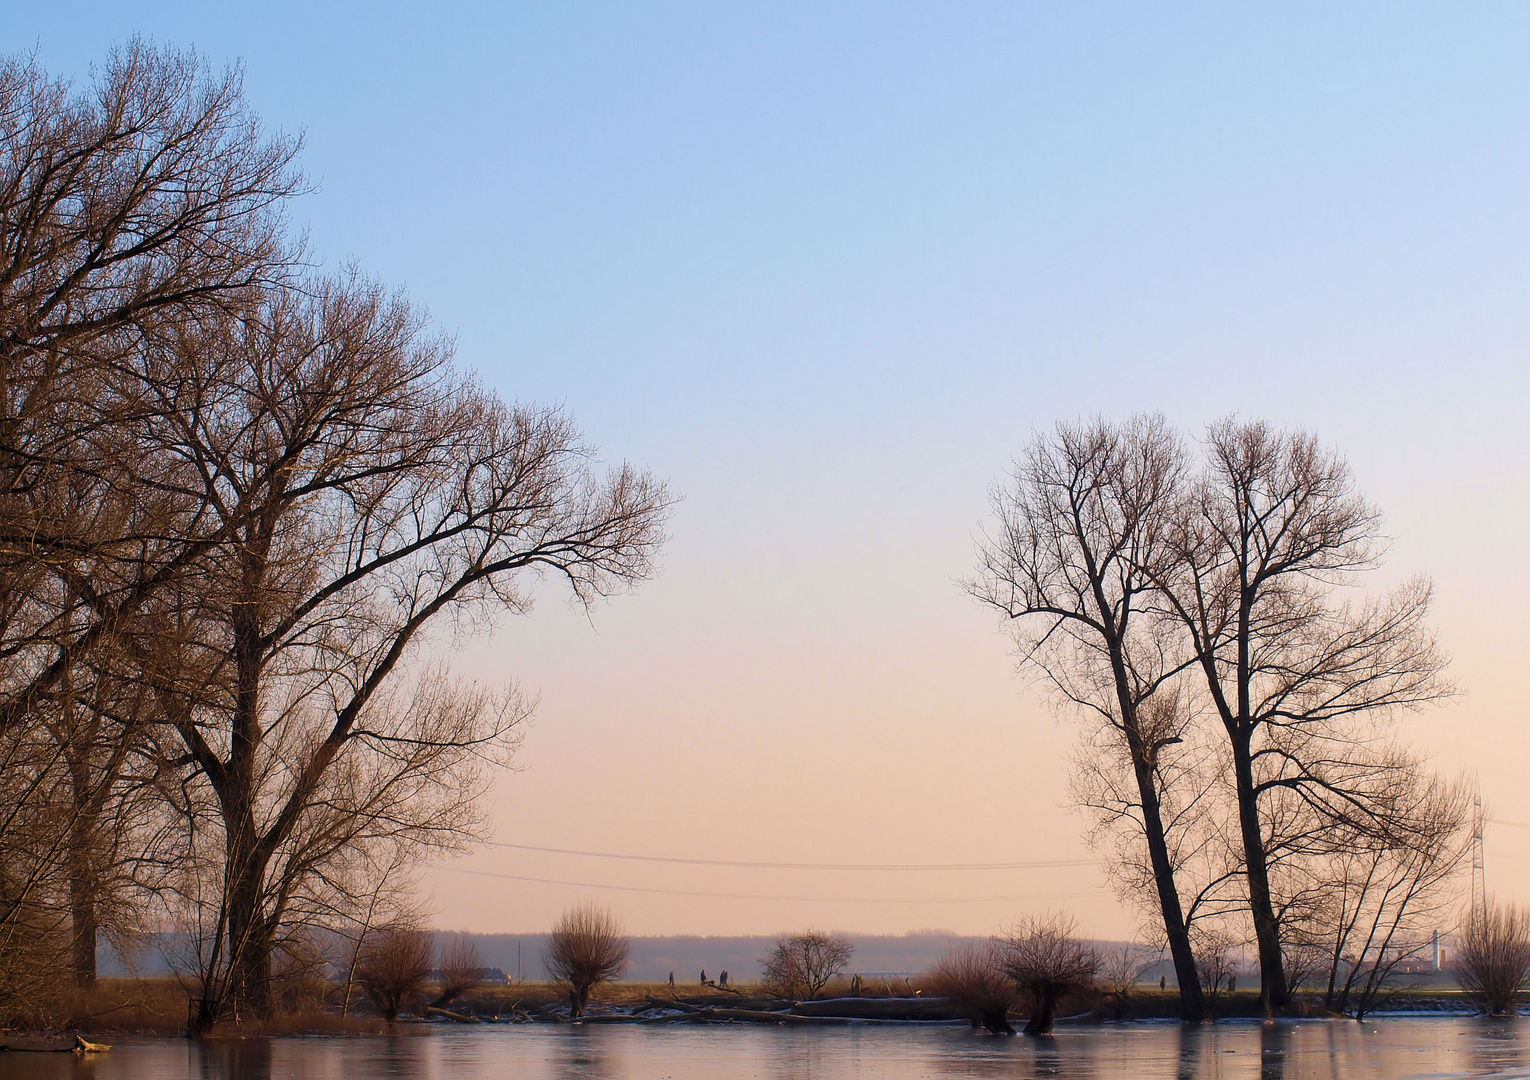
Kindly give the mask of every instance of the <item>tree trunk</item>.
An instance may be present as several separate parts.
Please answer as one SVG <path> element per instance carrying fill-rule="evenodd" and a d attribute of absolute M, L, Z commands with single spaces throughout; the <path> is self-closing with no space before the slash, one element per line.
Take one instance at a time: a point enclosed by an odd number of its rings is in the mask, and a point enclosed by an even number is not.
<path fill-rule="evenodd" d="M 99 932 L 98 906 L 99 872 L 95 850 L 99 817 L 91 784 L 88 742 L 86 748 L 66 747 L 64 753 L 70 776 L 72 815 L 68 839 L 68 854 L 71 924 L 72 968 L 77 985 L 84 990 L 94 989 L 97 977 L 96 951 Z"/>
<path fill-rule="evenodd" d="M 246 868 L 239 875 L 229 895 L 229 982 L 230 1002 L 237 1012 L 248 1011 L 260 1019 L 270 1014 L 270 991 L 272 960 L 271 928 L 261 908 L 261 897 L 264 865 L 255 865 L 252 857 L 247 856 Z"/>
<path fill-rule="evenodd" d="M 1199 1024 L 1208 1017 L 1169 854 L 1152 758 L 1162 748 L 1149 746 L 1143 739 L 1138 709 L 1141 702 L 1135 697 L 1123 639 L 1114 629 L 1117 625 L 1091 559 L 1089 563 L 1094 597 L 1102 619 L 1118 704 L 1137 784 L 1145 834 L 1166 937 L 1174 964 L 1180 993 L 1182 1022 Z M 1131 607 L 1123 602 L 1122 624 Z"/>
<path fill-rule="evenodd" d="M 1057 1005 L 1060 995 L 1051 991 L 1035 993 L 1035 1004 L 1024 1030 L 1024 1034 L 1031 1036 L 1043 1036 L 1050 1035 L 1053 1029 Z"/>
<path fill-rule="evenodd" d="M 1236 731 L 1231 741 L 1235 770 L 1240 829 L 1242 837 L 1251 911 L 1261 971 L 1260 1001 L 1266 1013 L 1284 1012 L 1289 1006 L 1289 994 L 1284 973 L 1278 921 L 1274 913 L 1252 772 L 1249 735 Z"/>
<path fill-rule="evenodd" d="M 1143 814 L 1144 830 L 1155 880 L 1164 927 L 1178 982 L 1182 1022 L 1196 1024 L 1204 1022 L 1208 1014 L 1170 860 L 1155 779 L 1150 765 L 1139 758 L 1134 764 Z"/>
<path fill-rule="evenodd" d="M 1015 1031 L 1008 1019 L 1007 1010 L 1003 1008 L 991 1008 L 982 1011 L 980 1017 L 972 1022 L 973 1028 L 984 1028 L 994 1034 L 1014 1035 Z"/>
<path fill-rule="evenodd" d="M 97 978 L 97 955 L 98 925 L 92 884 L 87 870 L 83 875 L 77 867 L 72 869 L 70 879 L 71 897 L 73 971 L 77 985 L 84 990 L 94 989 Z"/>

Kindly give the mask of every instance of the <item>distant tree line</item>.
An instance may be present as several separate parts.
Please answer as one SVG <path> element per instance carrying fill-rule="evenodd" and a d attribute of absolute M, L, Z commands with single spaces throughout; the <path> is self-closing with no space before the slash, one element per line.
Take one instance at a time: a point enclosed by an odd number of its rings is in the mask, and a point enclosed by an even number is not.
<path fill-rule="evenodd" d="M 430 648 L 529 607 L 533 579 L 552 577 L 586 605 L 649 575 L 670 500 L 663 485 L 629 466 L 597 471 L 593 451 L 560 409 L 507 403 L 481 384 L 408 301 L 352 270 L 322 275 L 288 223 L 290 203 L 304 191 L 296 138 L 266 131 L 244 101 L 238 71 L 216 76 L 190 55 L 135 42 L 109 58 L 90 87 L 71 87 L 25 56 L 0 62 L 0 1014 L 23 1017 L 46 1007 L 60 971 L 88 989 L 103 939 L 128 952 L 142 929 L 167 930 L 190 945 L 177 962 L 195 999 L 189 1030 L 270 1010 L 276 986 L 328 949 L 353 974 L 377 958 L 366 936 L 406 915 L 410 869 L 428 852 L 458 849 L 478 834 L 487 771 L 512 753 L 530 704 L 513 690 L 465 684 L 428 658 Z"/>

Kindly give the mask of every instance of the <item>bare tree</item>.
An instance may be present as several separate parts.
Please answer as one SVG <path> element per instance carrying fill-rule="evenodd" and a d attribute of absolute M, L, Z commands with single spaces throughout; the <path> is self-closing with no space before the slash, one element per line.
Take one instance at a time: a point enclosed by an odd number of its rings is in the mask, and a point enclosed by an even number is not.
<path fill-rule="evenodd" d="M 1129 798 L 1112 775 L 1101 774 L 1114 799 L 1094 802 L 1112 825 L 1127 823 L 1144 842 L 1156 905 L 1178 978 L 1183 1020 L 1198 1023 L 1204 1014 L 1164 809 L 1172 748 L 1182 741 L 1183 715 L 1163 698 L 1172 694 L 1171 682 L 1193 657 L 1151 612 L 1152 571 L 1168 557 L 1167 516 L 1178 501 L 1185 467 L 1182 445 L 1161 416 L 1146 416 L 1115 425 L 1099 420 L 1083 425 L 1058 424 L 1054 435 L 1038 437 L 1016 465 L 1011 483 L 992 494 L 998 532 L 980 543 L 980 570 L 969 591 L 1013 623 L 1022 666 L 1039 669 L 1070 705 L 1076 706 L 1100 726 L 1107 755 L 1095 768 L 1120 770 L 1131 777 Z"/>
<path fill-rule="evenodd" d="M 430 934 L 420 929 L 417 924 L 406 920 L 383 927 L 368 942 L 363 951 L 357 975 L 358 979 L 376 1009 L 390 1024 L 411 1003 L 420 1000 L 430 974 L 433 948 Z"/>
<path fill-rule="evenodd" d="M 352 865 L 349 875 L 341 867 L 332 865 L 328 872 L 339 879 L 335 895 L 352 900 L 352 904 L 334 904 L 330 913 L 340 917 L 327 920 L 341 950 L 336 964 L 343 964 L 346 974 L 341 1011 L 342 1017 L 349 1014 L 362 955 L 370 938 L 377 930 L 411 914 L 410 904 L 416 882 L 409 876 L 410 852 L 400 844 L 382 845 L 386 858 L 376 858 L 378 845 L 357 845 L 348 852 Z"/>
<path fill-rule="evenodd" d="M 1222 993 L 1230 989 L 1234 968 L 1234 950 L 1239 944 L 1238 938 L 1222 925 L 1197 928 L 1196 937 L 1197 966 L 1201 976 L 1203 990 L 1213 1015 Z"/>
<path fill-rule="evenodd" d="M 1023 918 L 1002 940 L 1002 964 L 1005 971 L 1030 998 L 1031 1013 L 1023 1033 L 1034 1036 L 1049 1035 L 1052 1030 L 1058 1004 L 1066 995 L 1085 991 L 1094 987 L 1101 961 L 1093 947 L 1078 938 L 1074 921 L 1060 914 Z"/>
<path fill-rule="evenodd" d="M 1518 1001 L 1523 998 L 1525 981 L 1530 975 L 1530 914 L 1518 906 L 1485 903 L 1481 909 L 1472 913 L 1462 932 L 1453 969 L 1462 988 L 1490 1015 L 1505 1015 L 1513 1012 Z"/>
<path fill-rule="evenodd" d="M 124 716 L 120 689 L 102 696 L 102 648 L 179 569 L 199 538 L 196 528 L 151 480 L 160 465 L 136 439 L 151 408 L 138 360 L 172 328 L 245 304 L 251 292 L 287 275 L 298 253 L 285 242 L 284 204 L 302 185 L 292 165 L 298 142 L 264 134 L 246 107 L 237 70 L 216 77 L 193 56 L 134 42 L 109 57 L 92 86 L 81 90 L 49 77 L 32 57 L 0 59 L 0 595 L 0 731 L 50 739 L 63 755 L 57 770 L 40 763 L 33 783 L 14 793 L 32 804 L 0 807 L 0 847 L 6 830 L 51 822 L 50 838 L 11 836 L 46 858 L 25 864 L 24 905 L 49 905 L 70 915 L 71 963 L 81 986 L 93 983 L 97 931 L 112 933 L 137 922 L 123 910 L 124 888 L 143 886 L 141 796 L 157 769 L 145 770 L 142 716 Z M 67 889 L 38 888 L 56 857 L 66 862 Z"/>
<path fill-rule="evenodd" d="M 924 982 L 931 993 L 946 998 L 968 1018 L 974 1029 L 983 1028 L 994 1034 L 1015 1034 L 1008 1017 L 1018 1004 L 1021 996 L 1017 985 L 1004 970 L 1002 953 L 997 943 L 968 944 L 946 954 L 932 967 Z"/>
<path fill-rule="evenodd" d="M 177 404 L 159 438 L 198 469 L 199 498 L 230 540 L 210 548 L 162 621 L 176 628 L 133 639 L 136 657 L 212 797 L 206 829 L 222 843 L 215 905 L 203 924 L 210 942 L 197 1025 L 210 1025 L 233 1001 L 260 1012 L 275 936 L 300 882 L 370 829 L 418 844 L 455 846 L 471 835 L 479 763 L 504 760 L 527 708 L 512 694 L 497 696 L 426 673 L 412 694 L 399 694 L 392 676 L 406 670 L 431 631 L 527 608 L 526 574 L 555 572 L 585 604 L 647 575 L 669 500 L 662 486 L 626 467 L 599 480 L 571 424 L 555 410 L 510 409 L 452 368 L 445 344 L 428 337 L 405 303 L 355 280 L 272 294 L 256 319 L 212 324 L 174 343 L 156 390 Z M 205 360 L 199 369 L 175 359 L 189 351 Z"/>
<path fill-rule="evenodd" d="M 1290 1003 L 1261 807 L 1271 799 L 1289 798 L 1328 820 L 1384 833 L 1395 807 L 1389 769 L 1374 767 L 1378 724 L 1398 712 L 1438 700 L 1452 691 L 1443 674 L 1444 660 L 1426 623 L 1431 587 L 1421 578 L 1359 606 L 1334 602 L 1335 591 L 1378 562 L 1377 512 L 1355 493 L 1348 468 L 1308 435 L 1228 421 L 1212 426 L 1207 439 L 1208 467 L 1179 509 L 1169 558 L 1151 566 L 1167 615 L 1179 621 L 1192 647 L 1208 700 L 1226 735 L 1250 914 L 1259 955 L 1262 1002 L 1271 1011 Z"/>
<path fill-rule="evenodd" d="M 1130 999 L 1144 971 L 1153 965 L 1153 955 L 1137 944 L 1124 944 L 1102 954 L 1097 982 L 1102 991 L 1115 1001 L 1119 1019 L 1125 1019 L 1128 1012 Z"/>
<path fill-rule="evenodd" d="M 573 907 L 563 914 L 551 933 L 543 963 L 554 980 L 567 984 L 572 1018 L 584 1016 L 592 990 L 601 983 L 619 978 L 626 968 L 631 945 L 620 924 L 609 910 L 591 905 Z"/>
<path fill-rule="evenodd" d="M 1322 900 L 1309 916 L 1293 925 L 1283 918 L 1283 945 L 1309 942 L 1323 951 L 1324 1008 L 1363 1017 L 1410 963 L 1426 955 L 1432 947 L 1432 932 L 1456 897 L 1452 887 L 1468 854 L 1471 792 L 1465 783 L 1448 783 L 1418 770 L 1399 781 L 1407 786 L 1401 801 L 1409 808 L 1392 819 L 1388 833 L 1378 837 L 1367 832 L 1335 837 L 1334 850 L 1303 868 Z"/>
<path fill-rule="evenodd" d="M 346 924 L 369 895 L 357 863 L 461 845 L 474 835 L 486 768 L 509 757 L 529 706 L 515 694 L 459 684 L 421 658 L 427 647 L 529 606 L 533 578 L 555 576 L 585 605 L 647 576 L 670 498 L 659 483 L 627 467 L 597 476 L 592 451 L 558 410 L 507 406 L 460 369 L 404 302 L 358 280 L 303 280 L 300 250 L 285 241 L 284 204 L 299 188 L 293 139 L 266 137 L 243 103 L 237 71 L 215 79 L 194 58 L 136 43 L 111 58 L 92 93 L 76 93 L 24 59 L 0 66 L 0 752 L 30 770 L 0 790 L 0 850 L 29 853 L 5 865 L 0 942 L 71 940 L 78 977 L 88 983 L 96 936 L 131 844 L 102 849 L 100 823 L 128 821 L 129 798 L 157 796 L 179 826 L 176 864 L 156 867 L 163 916 L 191 931 L 197 1032 L 234 1010 L 265 1011 L 277 966 L 305 949 L 315 926 Z"/>
<path fill-rule="evenodd" d="M 484 967 L 481 956 L 475 944 L 466 936 L 454 935 L 449 946 L 442 954 L 438 962 L 439 984 L 439 993 L 434 1003 L 435 1007 L 444 1007 L 482 984 L 484 976 Z"/>
<path fill-rule="evenodd" d="M 761 961 L 764 985 L 777 996 L 799 1000 L 814 1000 L 835 976 L 844 970 L 854 950 L 848 940 L 816 929 L 810 929 L 794 934 L 781 935 L 770 951 Z"/>

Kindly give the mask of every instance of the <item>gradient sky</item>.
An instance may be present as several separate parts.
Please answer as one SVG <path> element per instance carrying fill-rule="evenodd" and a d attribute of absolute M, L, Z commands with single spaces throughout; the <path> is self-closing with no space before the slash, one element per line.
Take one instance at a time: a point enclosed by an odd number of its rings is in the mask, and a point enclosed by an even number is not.
<path fill-rule="evenodd" d="M 555 596 L 455 658 L 460 671 L 519 682 L 541 702 L 514 773 L 496 784 L 496 839 L 531 846 L 716 860 L 917 864 L 1054 860 L 1077 865 L 986 873 L 787 871 L 643 863 L 488 848 L 428 874 L 440 925 L 486 931 L 539 931 L 572 899 L 608 901 L 634 933 L 752 933 L 816 924 L 877 933 L 928 927 L 987 933 L 1024 912 L 1066 907 L 1098 936 L 1125 936 L 1136 920 L 1108 891 L 1066 803 L 1066 760 L 1076 730 L 1018 681 L 998 627 L 960 592 L 991 482 L 1032 432 L 1061 418 L 1159 409 L 1190 432 L 1230 412 L 1309 428 L 1347 455 L 1395 541 L 1381 584 L 1424 570 L 1438 583 L 1437 622 L 1466 694 L 1401 726 L 1444 770 L 1476 770 L 1499 824 L 1487 834 L 1488 884 L 1503 896 L 1530 900 L 1530 743 L 1522 685 L 1530 647 L 1526 419 L 1530 385 L 1530 8 L 1520 4 L 1044 5 L 1020 4 L 245 4 L 111 2 L 8 5 L 0 45 L 77 79 L 132 34 L 196 49 L 217 67 L 243 60 L 249 99 L 271 126 L 306 133 L 305 168 L 318 187 L 294 211 L 316 254 L 404 286 L 458 342 L 459 356 L 508 397 L 564 404 L 607 457 L 650 466 L 682 494 L 660 578 L 584 617 Z"/>

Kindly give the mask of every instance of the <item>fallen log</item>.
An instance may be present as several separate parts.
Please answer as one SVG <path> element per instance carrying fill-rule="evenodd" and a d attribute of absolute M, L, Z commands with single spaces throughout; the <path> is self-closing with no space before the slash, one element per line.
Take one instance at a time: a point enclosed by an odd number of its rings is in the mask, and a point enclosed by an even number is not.
<path fill-rule="evenodd" d="M 871 1020 L 942 1020 L 963 1019 L 962 1014 L 946 999 L 937 997 L 873 998 L 854 997 L 798 1002 L 792 1006 L 791 1013 L 802 1016 L 825 1016 Z"/>
<path fill-rule="evenodd" d="M 781 1024 L 807 1025 L 830 1024 L 842 1022 L 836 1018 L 799 1016 L 789 1013 L 724 1007 L 705 1010 L 703 1015 L 709 1018 Z"/>
<path fill-rule="evenodd" d="M 31 1052 L 73 1052 L 76 1048 L 74 1042 L 66 1037 L 60 1036 L 31 1036 L 5 1033 L 0 1035 L 0 1051 Z"/>
<path fill-rule="evenodd" d="M 433 1006 L 426 1006 L 425 1011 L 425 1016 L 436 1016 L 460 1023 L 476 1024 L 481 1022 L 478 1017 L 456 1012 Z"/>
<path fill-rule="evenodd" d="M 690 1013 L 702 1013 L 702 1008 L 677 999 L 662 999 L 647 994 L 644 999 L 655 1007 L 670 1009 L 671 1008 Z"/>

